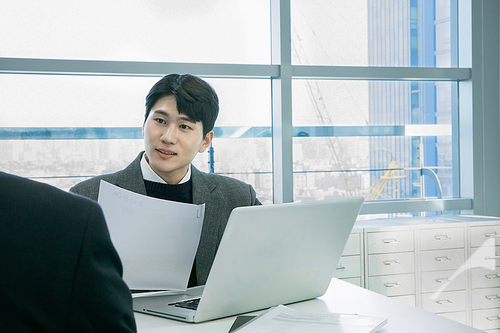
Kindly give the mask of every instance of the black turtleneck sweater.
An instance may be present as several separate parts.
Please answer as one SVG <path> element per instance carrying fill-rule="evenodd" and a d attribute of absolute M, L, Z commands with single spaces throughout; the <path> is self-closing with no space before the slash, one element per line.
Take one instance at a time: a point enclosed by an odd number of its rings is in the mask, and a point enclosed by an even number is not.
<path fill-rule="evenodd" d="M 167 184 L 144 180 L 147 196 L 149 196 L 161 199 L 179 202 L 188 203 L 192 203 L 192 183 L 191 179 L 186 182 L 182 184 Z"/>

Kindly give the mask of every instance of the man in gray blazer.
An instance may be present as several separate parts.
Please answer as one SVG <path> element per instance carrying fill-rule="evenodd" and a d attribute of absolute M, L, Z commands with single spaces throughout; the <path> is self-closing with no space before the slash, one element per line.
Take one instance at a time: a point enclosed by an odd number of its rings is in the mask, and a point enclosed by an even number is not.
<path fill-rule="evenodd" d="M 182 75 L 171 74 L 164 77 L 152 87 L 146 98 L 146 111 L 143 132 L 145 140 L 145 151 L 140 153 L 134 161 L 124 169 L 115 173 L 96 177 L 82 182 L 72 187 L 70 191 L 87 197 L 93 200 L 98 200 L 99 184 L 101 179 L 128 190 L 141 194 L 163 199 L 196 204 L 205 204 L 205 214 L 200 241 L 191 276 L 189 286 L 201 285 L 205 284 L 231 211 L 236 207 L 262 204 L 256 197 L 256 193 L 251 185 L 228 177 L 200 172 L 191 163 L 198 152 L 204 152 L 209 146 L 213 138 L 213 127 L 218 114 L 219 106 L 217 94 L 210 85 L 198 77 L 187 74 Z"/>

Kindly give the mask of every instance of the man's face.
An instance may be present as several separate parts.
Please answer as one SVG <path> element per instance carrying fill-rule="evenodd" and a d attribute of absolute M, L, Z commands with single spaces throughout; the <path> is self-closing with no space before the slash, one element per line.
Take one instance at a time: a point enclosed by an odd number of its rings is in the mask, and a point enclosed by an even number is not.
<path fill-rule="evenodd" d="M 178 184 L 187 173 L 189 165 L 198 152 L 204 152 L 208 147 L 213 137 L 212 131 L 203 136 L 203 127 L 202 122 L 196 122 L 184 114 L 180 114 L 177 109 L 176 100 L 172 94 L 161 98 L 156 102 L 152 108 L 150 113 L 143 126 L 143 134 L 145 141 L 145 152 L 147 160 L 153 171 L 169 184 Z"/>

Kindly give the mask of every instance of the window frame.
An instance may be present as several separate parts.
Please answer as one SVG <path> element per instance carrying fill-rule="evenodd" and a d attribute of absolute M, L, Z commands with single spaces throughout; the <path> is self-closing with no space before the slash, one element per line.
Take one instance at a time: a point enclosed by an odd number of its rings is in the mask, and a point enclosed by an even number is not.
<path fill-rule="evenodd" d="M 497 169 L 500 164 L 500 154 L 490 153 L 500 151 L 500 122 L 498 93 L 499 89 L 499 44 L 485 41 L 499 40 L 499 5 L 493 1 L 479 0 L 458 0 L 458 24 L 461 28 L 458 37 L 458 68 L 319 66 L 292 65 L 291 46 L 291 9 L 290 0 L 270 0 L 271 42 L 271 65 L 117 61 L 13 58 L 0 58 L 0 74 L 88 75 L 107 76 L 136 76 L 161 77 L 167 72 L 187 72 L 207 78 L 270 78 L 272 95 L 273 199 L 275 204 L 293 201 L 293 166 L 292 79 L 339 80 L 446 81 L 458 83 L 457 112 L 452 124 L 453 132 L 452 139 L 453 143 L 454 197 L 443 199 L 419 199 L 387 201 L 366 201 L 360 214 L 378 214 L 433 211 L 458 211 L 469 213 L 500 216 L 500 174 Z"/>

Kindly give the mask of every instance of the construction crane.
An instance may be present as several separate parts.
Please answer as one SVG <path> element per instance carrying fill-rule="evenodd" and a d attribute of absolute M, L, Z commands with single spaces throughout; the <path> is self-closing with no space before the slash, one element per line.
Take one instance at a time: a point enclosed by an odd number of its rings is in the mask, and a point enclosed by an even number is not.
<path fill-rule="evenodd" d="M 317 81 L 306 80 L 306 85 L 310 99 L 313 104 L 315 113 L 321 124 L 326 125 L 330 125 L 333 123 L 324 100 L 322 92 Z M 348 161 L 348 155 L 344 153 L 342 146 L 337 137 L 327 137 L 326 140 L 327 146 L 333 160 L 333 164 L 337 167 L 338 170 L 351 170 L 350 164 Z M 348 197 L 352 197 L 358 195 L 359 190 L 356 181 L 351 172 L 347 171 L 345 175 L 341 176 L 343 187 Z M 294 56 L 298 59 L 299 63 L 304 64 L 308 63 L 300 38 L 295 28 L 292 28 L 294 36 L 292 44 L 292 51 Z"/>
<path fill-rule="evenodd" d="M 383 176 L 381 176 L 380 180 L 372 190 L 372 192 L 370 195 L 369 200 L 374 200 L 378 199 L 381 195 L 383 190 L 387 184 L 389 180 L 396 179 L 405 178 L 405 175 L 395 175 L 394 173 L 399 169 L 397 164 L 396 161 L 392 161 L 389 165 L 387 170 Z"/>

